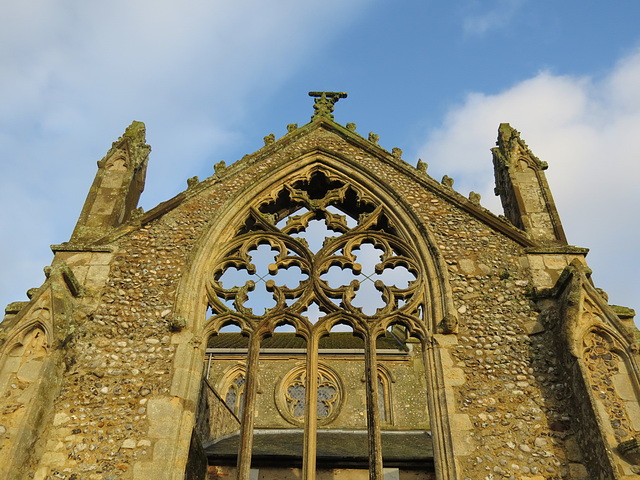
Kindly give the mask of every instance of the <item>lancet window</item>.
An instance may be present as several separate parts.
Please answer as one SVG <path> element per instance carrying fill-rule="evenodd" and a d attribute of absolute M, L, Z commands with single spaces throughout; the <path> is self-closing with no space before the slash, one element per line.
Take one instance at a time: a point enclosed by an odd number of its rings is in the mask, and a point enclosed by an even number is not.
<path fill-rule="evenodd" d="M 279 325 L 288 324 L 306 341 L 306 362 L 286 377 L 281 390 L 283 394 L 277 409 L 292 423 L 304 425 L 303 479 L 315 479 L 316 432 L 318 426 L 331 421 L 338 412 L 343 394 L 338 378 L 318 362 L 319 339 L 329 334 L 336 325 L 345 324 L 363 339 L 366 383 L 366 423 L 369 439 L 369 459 L 372 478 L 382 478 L 381 423 L 390 422 L 389 381 L 377 368 L 376 341 L 392 325 L 398 325 L 422 338 L 426 332 L 425 313 L 428 309 L 422 264 L 409 238 L 402 234 L 383 204 L 361 188 L 320 166 L 316 166 L 283 184 L 251 206 L 233 238 L 224 247 L 207 283 L 208 302 L 213 314 L 211 321 L 219 328 L 230 323 L 238 325 L 249 338 L 241 424 L 241 449 L 238 456 L 238 478 L 249 479 L 260 345 Z"/>
<path fill-rule="evenodd" d="M 381 422 L 386 423 L 392 423 L 391 408 L 392 403 L 391 400 L 391 389 L 390 384 L 391 382 L 388 374 L 382 370 L 378 368 L 377 378 L 378 408 Z"/>
<path fill-rule="evenodd" d="M 242 414 L 244 402 L 244 396 L 245 378 L 243 373 L 238 373 L 230 384 L 228 385 L 225 396 L 225 403 L 239 418 Z"/>

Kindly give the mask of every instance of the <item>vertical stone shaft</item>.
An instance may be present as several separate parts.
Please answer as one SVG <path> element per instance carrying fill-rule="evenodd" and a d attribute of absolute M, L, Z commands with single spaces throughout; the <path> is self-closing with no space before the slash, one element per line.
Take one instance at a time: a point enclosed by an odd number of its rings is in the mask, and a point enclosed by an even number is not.
<path fill-rule="evenodd" d="M 380 416 L 378 402 L 377 377 L 376 334 L 369 332 L 366 337 L 365 342 L 365 367 L 366 389 L 367 422 L 368 436 L 369 464 L 369 476 L 370 480 L 383 479 L 382 445 L 380 423 Z"/>
<path fill-rule="evenodd" d="M 318 378 L 318 339 L 316 335 L 312 335 L 308 340 L 307 348 L 306 369 L 305 422 L 303 458 L 303 480 L 314 480 L 316 477 L 315 473 L 316 465 L 317 429 L 317 400 Z"/>
<path fill-rule="evenodd" d="M 254 421 L 255 417 L 258 382 L 258 365 L 260 346 L 260 336 L 252 331 L 249 342 L 246 375 L 246 379 L 244 403 L 241 421 L 239 452 L 237 462 L 237 480 L 249 480 L 250 476 Z"/>
<path fill-rule="evenodd" d="M 524 141 L 520 139 L 519 133 L 507 123 L 502 123 L 499 128 L 497 147 L 492 148 L 496 184 L 495 193 L 500 196 L 505 215 L 515 226 L 525 231 L 534 239 L 545 245 L 566 245 L 567 241 L 544 171 L 547 167 L 546 163 L 539 160 L 529 149 Z"/>

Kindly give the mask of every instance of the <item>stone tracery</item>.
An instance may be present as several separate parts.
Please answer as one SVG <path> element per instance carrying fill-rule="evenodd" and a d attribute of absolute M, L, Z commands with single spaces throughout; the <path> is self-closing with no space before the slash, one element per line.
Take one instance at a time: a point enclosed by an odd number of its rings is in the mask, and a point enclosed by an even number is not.
<path fill-rule="evenodd" d="M 231 244 L 227 254 L 216 266 L 208 284 L 208 295 L 211 308 L 216 313 L 226 313 L 232 311 L 254 320 L 283 313 L 300 315 L 313 303 L 317 303 L 322 313 L 342 312 L 358 318 L 370 318 L 399 312 L 410 315 L 416 315 L 422 301 L 419 292 L 423 282 L 418 260 L 410 245 L 399 237 L 381 206 L 376 207 L 371 200 L 348 184 L 331 178 L 325 173 L 316 170 L 307 178 L 284 186 L 271 200 L 251 209 L 248 218 Z M 312 221 L 323 221 L 327 232 L 338 235 L 325 237 L 321 248 L 315 253 L 306 239 L 296 235 L 306 231 Z M 371 292 L 371 283 L 380 298 L 380 307 L 373 312 L 353 303 L 360 290 L 367 281 Z M 271 307 L 256 311 L 248 306 L 250 297 L 258 286 L 272 295 Z M 363 271 L 363 263 L 359 261 L 366 249 L 380 255 L 373 265 Z M 259 249 L 270 251 L 273 261 L 266 265 L 257 265 Z M 357 225 L 350 227 L 349 220 L 357 218 Z"/>
<path fill-rule="evenodd" d="M 206 287 L 208 302 L 218 328 L 227 323 L 238 323 L 249 337 L 244 415 L 241 424 L 242 445 L 238 457 L 239 479 L 249 474 L 256 385 L 255 380 L 261 339 L 272 334 L 277 326 L 284 323 L 292 324 L 307 341 L 306 365 L 281 388 L 280 412 L 292 423 L 305 426 L 303 478 L 315 479 L 315 450 L 317 425 L 329 422 L 338 412 L 342 394 L 339 381 L 318 365 L 318 341 L 338 323 L 349 324 L 364 340 L 367 411 L 367 427 L 371 438 L 369 453 L 371 471 L 380 476 L 382 472 L 381 422 L 389 420 L 386 403 L 380 416 L 380 390 L 376 356 L 376 339 L 392 324 L 400 324 L 424 339 L 427 335 L 426 277 L 419 257 L 411 243 L 403 237 L 383 205 L 362 188 L 316 164 L 271 191 L 264 200 L 253 203 L 233 238 L 220 250 L 222 255 L 210 271 Z M 310 235 L 317 223 L 321 223 L 323 240 Z M 255 298 L 260 290 L 264 295 L 262 303 Z M 319 310 L 317 321 L 309 312 Z"/>

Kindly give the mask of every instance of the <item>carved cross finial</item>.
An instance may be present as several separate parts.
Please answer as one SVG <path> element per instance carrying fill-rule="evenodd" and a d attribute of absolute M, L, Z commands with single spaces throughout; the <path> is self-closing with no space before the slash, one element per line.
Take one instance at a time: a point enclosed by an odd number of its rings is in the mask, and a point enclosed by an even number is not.
<path fill-rule="evenodd" d="M 316 97 L 314 105 L 314 109 L 315 111 L 312 119 L 318 116 L 324 116 L 330 119 L 334 119 L 333 113 L 335 103 L 341 98 L 346 98 L 348 93 L 342 92 L 313 92 L 309 92 L 309 96 Z"/>

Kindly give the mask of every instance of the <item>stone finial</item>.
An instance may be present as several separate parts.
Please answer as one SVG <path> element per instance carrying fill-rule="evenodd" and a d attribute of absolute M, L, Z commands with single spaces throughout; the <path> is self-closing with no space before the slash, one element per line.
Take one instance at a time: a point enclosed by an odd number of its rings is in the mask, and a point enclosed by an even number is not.
<path fill-rule="evenodd" d="M 8 315 L 14 315 L 20 312 L 29 302 L 23 301 L 15 301 L 17 302 L 12 302 L 7 305 L 5 309 L 5 314 Z"/>
<path fill-rule="evenodd" d="M 226 169 L 227 168 L 226 165 L 225 161 L 221 161 L 214 164 L 214 175 L 220 176 Z"/>
<path fill-rule="evenodd" d="M 113 143 L 106 155 L 98 163 L 98 170 L 71 238 L 71 243 L 78 244 L 87 244 L 105 236 L 113 229 L 129 221 L 133 210 L 137 207 L 137 203 L 144 188 L 147 164 L 151 147 L 146 144 L 145 133 L 145 127 L 142 122 L 134 121 L 117 141 Z"/>
<path fill-rule="evenodd" d="M 392 155 L 397 159 L 402 159 L 402 153 L 403 153 L 402 149 L 401 149 L 397 147 L 393 147 L 392 151 Z"/>
<path fill-rule="evenodd" d="M 288 133 L 294 132 L 298 128 L 298 124 L 296 123 L 291 123 L 287 125 L 287 129 Z"/>
<path fill-rule="evenodd" d="M 314 103 L 314 115 L 311 117 L 313 121 L 314 117 L 322 116 L 334 120 L 333 112 L 335 103 L 337 103 L 340 98 L 346 98 L 348 93 L 342 92 L 327 92 L 313 91 L 309 92 L 309 96 L 316 97 Z"/>
<path fill-rule="evenodd" d="M 167 325 L 170 331 L 174 332 L 178 332 L 182 330 L 186 327 L 186 320 L 182 317 L 172 317 L 167 320 Z"/>
<path fill-rule="evenodd" d="M 144 123 L 139 121 L 133 121 L 126 129 L 122 137 L 119 139 L 118 143 L 123 139 L 130 139 L 136 146 L 139 150 L 138 155 L 135 155 L 135 158 L 131 159 L 135 168 L 139 168 L 140 164 L 146 161 L 146 158 L 149 154 L 151 150 L 150 146 L 146 144 L 146 128 Z"/>
<path fill-rule="evenodd" d="M 191 188 L 195 186 L 199 183 L 199 179 L 198 176 L 194 176 L 187 179 L 187 182 L 188 188 Z"/>
<path fill-rule="evenodd" d="M 376 145 L 378 144 L 379 139 L 379 135 L 374 133 L 375 132 L 370 132 L 368 138 L 368 140 Z"/>
<path fill-rule="evenodd" d="M 261 215 L 269 224 L 274 225 L 277 223 L 277 220 L 275 215 L 267 213 L 261 213 Z"/>
<path fill-rule="evenodd" d="M 501 123 L 498 132 L 497 147 L 492 148 L 494 171 L 496 186 L 495 193 L 500 196 L 505 215 L 513 225 L 529 234 L 533 239 L 544 245 L 566 245 L 567 241 L 544 171 L 547 167 L 546 163 L 539 160 L 520 137 L 520 133 L 507 123 Z"/>
<path fill-rule="evenodd" d="M 480 205 L 481 195 L 478 193 L 471 191 L 469 194 L 469 200 L 475 205 Z"/>
<path fill-rule="evenodd" d="M 265 145 L 266 146 L 271 144 L 275 142 L 275 135 L 276 134 L 272 133 L 263 138 Z"/>
<path fill-rule="evenodd" d="M 505 162 L 511 166 L 517 167 L 516 162 L 521 161 L 522 158 L 526 158 L 529 167 L 545 171 L 548 167 L 548 163 L 542 161 L 533 154 L 525 142 L 520 136 L 520 132 L 515 129 L 508 123 L 501 123 L 498 130 L 497 148 L 492 149 L 492 151 L 500 151 L 504 152 Z"/>
<path fill-rule="evenodd" d="M 134 221 L 138 219 L 143 216 L 144 212 L 144 208 L 143 207 L 139 207 L 137 208 L 131 212 L 131 215 L 130 220 Z"/>
<path fill-rule="evenodd" d="M 442 184 L 449 188 L 453 188 L 454 180 L 454 179 L 446 175 L 444 175 L 441 181 Z"/>
<path fill-rule="evenodd" d="M 354 132 L 356 131 L 356 123 L 350 122 L 346 124 L 346 127 L 349 131 Z"/>
<path fill-rule="evenodd" d="M 417 163 L 417 167 L 416 167 L 420 172 L 425 173 L 427 172 L 428 164 L 421 159 L 419 158 Z"/>

